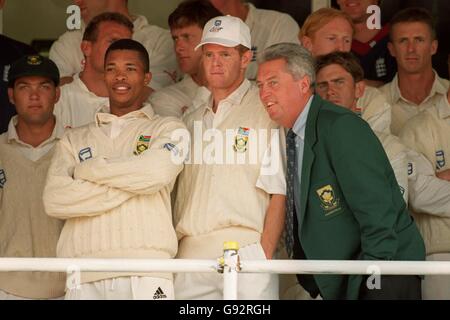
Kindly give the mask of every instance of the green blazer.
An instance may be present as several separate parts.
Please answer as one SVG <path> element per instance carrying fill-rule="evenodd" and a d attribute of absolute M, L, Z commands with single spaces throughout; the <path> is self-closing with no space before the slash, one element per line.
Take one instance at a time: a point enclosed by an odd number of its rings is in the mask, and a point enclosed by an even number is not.
<path fill-rule="evenodd" d="M 307 259 L 322 260 L 425 260 L 424 242 L 405 204 L 393 171 L 383 147 L 367 123 L 355 114 L 343 108 L 323 100 L 315 95 L 307 118 L 301 180 L 300 209 L 297 208 L 297 219 L 299 223 L 299 239 Z M 362 279 L 362 275 L 313 275 L 324 299 L 357 299 Z"/>

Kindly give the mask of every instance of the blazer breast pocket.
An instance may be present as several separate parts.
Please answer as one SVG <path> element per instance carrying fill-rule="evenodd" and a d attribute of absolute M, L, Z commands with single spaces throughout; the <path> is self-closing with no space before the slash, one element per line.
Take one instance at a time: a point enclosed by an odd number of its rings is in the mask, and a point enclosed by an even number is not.
<path fill-rule="evenodd" d="M 348 208 L 343 198 L 340 188 L 339 189 L 334 181 L 326 181 L 322 183 L 317 183 L 311 192 L 312 192 L 312 197 L 311 201 L 315 208 L 314 208 L 320 220 L 327 220 L 335 218 L 349 212 L 348 211 Z"/>

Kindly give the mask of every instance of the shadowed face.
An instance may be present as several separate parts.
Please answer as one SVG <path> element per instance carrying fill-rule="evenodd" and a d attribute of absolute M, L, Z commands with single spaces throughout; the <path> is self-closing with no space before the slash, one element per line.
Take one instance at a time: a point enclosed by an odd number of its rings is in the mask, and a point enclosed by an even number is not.
<path fill-rule="evenodd" d="M 82 50 L 89 64 L 98 72 L 103 73 L 104 69 L 104 64 L 105 54 L 109 46 L 115 41 L 126 38 L 128 39 L 132 37 L 132 32 L 126 27 L 118 23 L 110 21 L 106 21 L 98 24 L 98 33 L 96 41 L 83 41 L 82 46 Z"/>
<path fill-rule="evenodd" d="M 337 0 L 338 4 L 341 10 L 349 15 L 355 23 L 360 23 L 365 22 L 368 16 L 367 9 L 370 5 L 377 5 L 379 0 Z"/>
<path fill-rule="evenodd" d="M 391 42 L 388 43 L 388 47 L 391 55 L 395 57 L 397 61 L 398 69 L 412 74 L 422 72 L 432 67 L 432 56 L 436 53 L 438 45 L 437 40 L 433 40 L 432 36 L 432 32 L 427 24 L 420 22 L 403 22 L 394 25 L 391 30 Z"/>
<path fill-rule="evenodd" d="M 324 99 L 349 109 L 355 109 L 357 99 L 361 97 L 364 91 L 364 85 L 363 81 L 355 83 L 355 82 L 351 74 L 341 66 L 337 64 L 331 64 L 319 70 L 316 75 L 316 92 Z"/>
<path fill-rule="evenodd" d="M 202 50 L 194 50 L 196 46 L 200 43 L 202 35 L 202 29 L 196 24 L 180 28 L 175 28 L 171 29 L 172 38 L 174 42 L 174 46 L 179 67 L 183 73 L 190 74 L 196 74 L 200 66 L 202 55 Z"/>
<path fill-rule="evenodd" d="M 312 35 L 310 37 L 304 36 L 302 39 L 302 44 L 311 52 L 314 57 L 327 54 L 335 51 L 348 52 L 351 50 L 351 46 L 353 34 L 353 29 L 350 23 L 346 20 L 342 18 L 335 18 L 323 26 Z"/>
<path fill-rule="evenodd" d="M 48 78 L 40 76 L 28 76 L 19 78 L 16 80 L 13 88 L 8 88 L 8 94 L 11 103 L 15 105 L 20 121 L 24 121 L 26 123 L 36 125 L 43 125 L 53 118 L 53 109 L 56 102 L 58 101 L 60 94 L 59 88 L 55 87 L 55 84 Z"/>
<path fill-rule="evenodd" d="M 81 15 L 82 18 L 86 25 L 87 24 L 88 24 L 91 19 L 99 14 L 100 14 L 107 11 L 109 3 L 109 0 L 73 0 L 74 4 L 80 7 Z"/>

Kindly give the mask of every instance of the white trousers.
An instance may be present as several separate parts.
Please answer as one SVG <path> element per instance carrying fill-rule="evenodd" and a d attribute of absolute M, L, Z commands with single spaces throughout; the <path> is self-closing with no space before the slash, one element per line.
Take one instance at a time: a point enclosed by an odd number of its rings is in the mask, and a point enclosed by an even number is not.
<path fill-rule="evenodd" d="M 199 299 L 210 300 L 223 300 L 223 275 L 216 273 L 179 273 L 175 275 L 174 285 L 175 289 L 175 295 L 177 300 L 195 300 Z M 279 286 L 277 274 L 258 274 L 240 273 L 238 276 L 238 300 L 279 300 Z M 263 250 L 260 244 L 258 243 L 246 246 L 239 250 L 239 253 L 241 261 L 246 259 L 251 260 L 265 260 L 266 258 Z"/>
<path fill-rule="evenodd" d="M 67 300 L 174 300 L 174 290 L 172 281 L 163 278 L 130 276 L 132 277 L 121 277 L 108 279 L 82 284 L 77 288 L 67 290 L 65 298 Z"/>
<path fill-rule="evenodd" d="M 426 275 L 422 283 L 422 300 L 450 300 L 450 275 Z M 437 254 L 428 255 L 426 258 L 427 261 L 450 261 L 450 253 L 441 253 Z"/>
<path fill-rule="evenodd" d="M 64 297 L 61 297 L 49 299 L 33 299 L 16 296 L 8 293 L 2 290 L 0 290 L 0 300 L 63 300 Z"/>

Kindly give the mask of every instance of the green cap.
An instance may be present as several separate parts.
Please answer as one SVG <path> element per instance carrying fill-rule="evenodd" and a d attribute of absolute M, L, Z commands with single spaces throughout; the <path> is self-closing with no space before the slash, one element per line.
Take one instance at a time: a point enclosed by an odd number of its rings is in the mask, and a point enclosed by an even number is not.
<path fill-rule="evenodd" d="M 24 56 L 12 63 L 11 67 L 9 71 L 8 80 L 8 85 L 10 88 L 14 87 L 15 81 L 19 78 L 29 76 L 40 76 L 45 77 L 51 79 L 57 87 L 59 84 L 60 77 L 58 69 L 55 63 L 51 60 L 47 58 L 43 57 L 39 55 L 27 55 L 29 56 Z"/>

